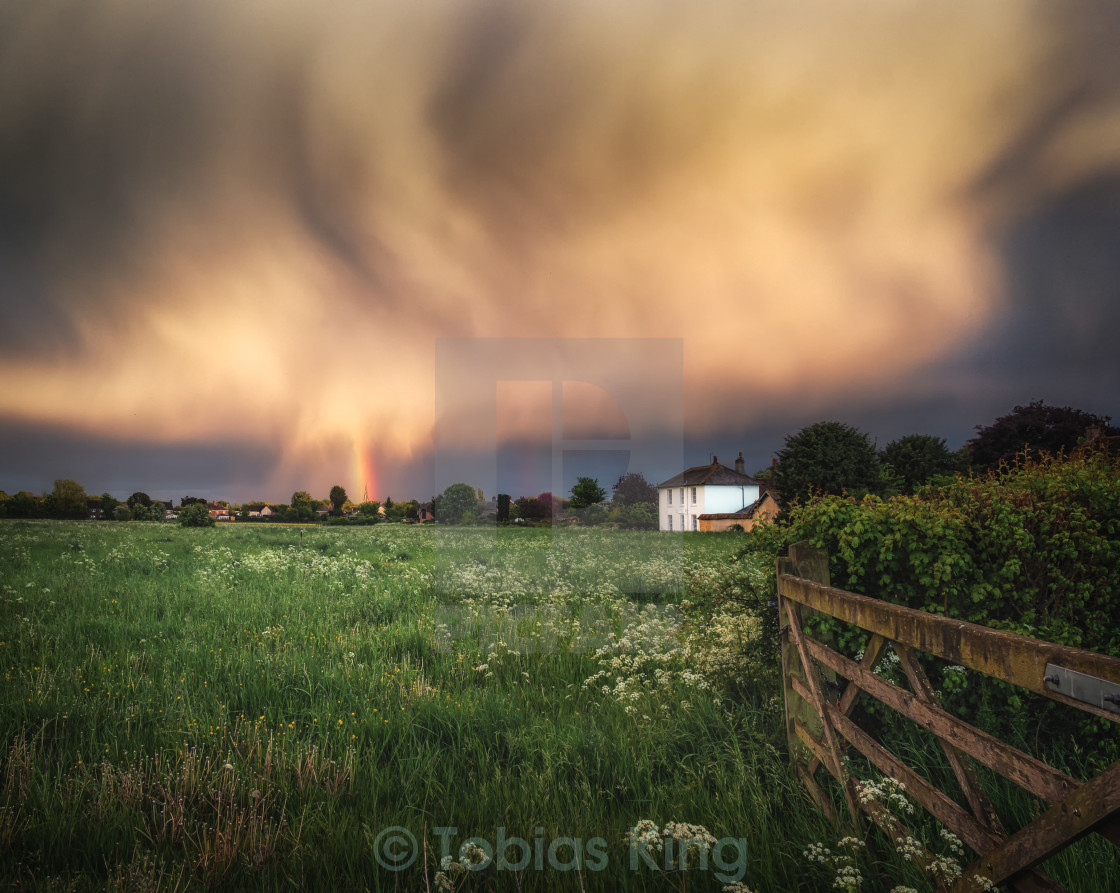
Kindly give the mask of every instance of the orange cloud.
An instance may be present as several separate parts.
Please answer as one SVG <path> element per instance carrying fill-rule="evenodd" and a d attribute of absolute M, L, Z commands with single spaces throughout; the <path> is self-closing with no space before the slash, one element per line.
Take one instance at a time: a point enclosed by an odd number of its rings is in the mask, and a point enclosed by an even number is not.
<path fill-rule="evenodd" d="M 0 355 L 0 415 L 179 441 L 250 429 L 281 439 L 293 461 L 333 442 L 405 457 L 429 444 L 433 420 L 433 342 L 440 337 L 683 337 L 691 426 L 718 428 L 733 394 L 744 424 L 792 395 L 824 404 L 843 389 L 888 387 L 972 337 L 1002 307 L 1001 270 L 988 238 L 993 225 L 1030 195 L 978 188 L 1062 87 L 1058 61 L 1070 36 L 1037 4 L 756 3 L 578 2 L 451 4 L 277 2 L 162 6 L 122 1 L 82 10 L 77 23 L 39 6 L 17 16 L 0 67 L 0 133 L 18 206 L 50 211 L 35 227 L 22 279 L 36 286 L 13 316 L 31 348 Z M 1051 173 L 1033 186 L 1036 195 L 1115 160 L 1118 115 L 1076 116 L 1043 151 Z M 66 336 L 46 349 L 47 317 L 66 319 Z M 35 124 L 46 137 L 46 148 L 27 144 Z"/>

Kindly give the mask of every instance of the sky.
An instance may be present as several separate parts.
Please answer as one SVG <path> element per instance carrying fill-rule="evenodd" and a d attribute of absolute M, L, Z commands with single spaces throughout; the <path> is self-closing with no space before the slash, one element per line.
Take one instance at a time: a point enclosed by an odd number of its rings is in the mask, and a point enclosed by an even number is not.
<path fill-rule="evenodd" d="M 0 2 L 0 490 L 48 491 L 57 477 L 77 479 L 90 493 L 287 501 L 297 488 L 321 498 L 338 482 L 355 498 L 426 498 L 459 470 L 457 453 L 539 469 L 553 443 L 548 408 L 573 396 L 592 436 L 661 438 L 638 471 L 655 481 L 716 455 L 727 465 L 742 450 L 749 472 L 766 465 L 791 432 L 829 418 L 863 429 L 881 446 L 908 433 L 936 434 L 957 448 L 981 426 L 1034 399 L 1120 419 L 1120 6 L 1095 2 L 1001 2 L 557 0 L 334 0 Z M 455 369 L 436 374 L 441 345 L 477 345 L 503 356 L 553 357 L 496 364 L 478 407 L 445 405 Z M 619 380 L 650 375 L 646 390 L 623 407 L 610 382 L 587 383 L 563 345 L 590 340 Z M 498 484 L 534 493 L 548 483 L 531 469 Z"/>

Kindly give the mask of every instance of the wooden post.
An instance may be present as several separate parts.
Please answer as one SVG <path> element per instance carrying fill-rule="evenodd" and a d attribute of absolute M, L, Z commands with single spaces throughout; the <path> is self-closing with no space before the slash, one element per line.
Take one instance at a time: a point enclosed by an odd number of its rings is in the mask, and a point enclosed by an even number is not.
<path fill-rule="evenodd" d="M 820 763 L 797 734 L 796 726 L 798 721 L 820 741 L 824 738 L 823 722 L 815 707 L 795 690 L 793 678 L 797 678 L 806 686 L 813 684 L 807 675 L 813 668 L 804 666 L 791 630 L 801 625 L 798 621 L 813 613 L 796 602 L 779 596 L 780 621 L 783 631 L 781 649 L 787 742 L 791 757 L 803 778 L 811 779 Z M 830 585 L 827 554 L 806 542 L 791 545 L 788 558 L 779 558 L 777 565 L 778 575 L 785 574 Z M 835 674 L 829 671 L 829 677 L 835 679 Z"/>

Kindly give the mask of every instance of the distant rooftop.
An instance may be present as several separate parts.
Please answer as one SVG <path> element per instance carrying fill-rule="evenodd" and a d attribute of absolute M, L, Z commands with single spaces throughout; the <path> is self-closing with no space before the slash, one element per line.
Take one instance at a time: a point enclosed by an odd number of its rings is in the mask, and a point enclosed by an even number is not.
<path fill-rule="evenodd" d="M 732 469 L 718 463 L 717 457 L 713 457 L 712 464 L 692 467 L 657 486 L 659 488 L 708 485 L 715 486 L 756 486 L 763 487 L 764 483 L 745 474 Z"/>

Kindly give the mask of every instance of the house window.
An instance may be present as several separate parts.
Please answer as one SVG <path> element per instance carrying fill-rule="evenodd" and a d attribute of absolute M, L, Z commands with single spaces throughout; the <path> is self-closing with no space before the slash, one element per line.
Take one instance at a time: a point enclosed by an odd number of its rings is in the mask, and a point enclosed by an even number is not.
<path fill-rule="evenodd" d="M 683 505 L 685 504 L 685 488 L 681 486 L 680 491 L 680 504 Z"/>
<path fill-rule="evenodd" d="M 667 505 L 672 505 L 672 490 L 668 488 L 667 493 Z"/>
<path fill-rule="evenodd" d="M 692 531 L 698 531 L 698 520 L 696 515 L 691 515 L 692 525 Z"/>
<path fill-rule="evenodd" d="M 692 486 L 691 491 L 691 502 L 694 506 L 697 502 L 697 488 Z"/>
<path fill-rule="evenodd" d="M 667 530 L 672 532 L 673 528 L 673 524 L 672 513 L 667 516 Z"/>

